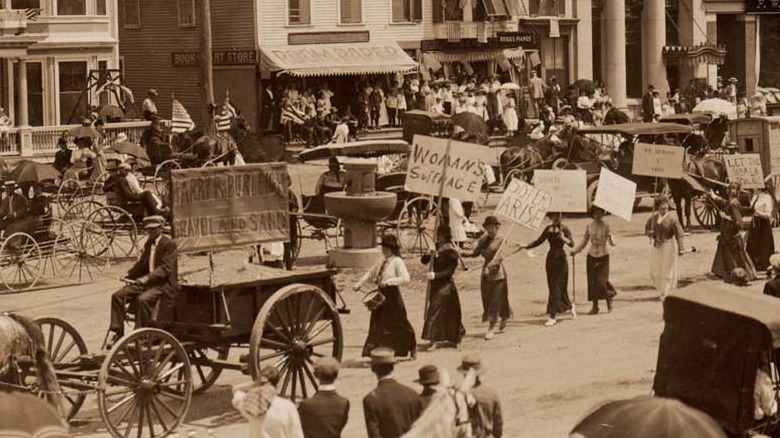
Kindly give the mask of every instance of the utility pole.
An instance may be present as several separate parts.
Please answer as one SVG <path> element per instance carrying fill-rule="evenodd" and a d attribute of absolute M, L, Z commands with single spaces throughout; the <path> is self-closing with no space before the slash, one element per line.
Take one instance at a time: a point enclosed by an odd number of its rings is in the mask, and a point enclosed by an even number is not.
<path fill-rule="evenodd" d="M 200 0 L 200 15 L 202 26 L 199 58 L 200 58 L 202 93 L 203 101 L 205 101 L 204 112 L 205 133 L 211 137 L 215 137 L 216 129 L 214 119 L 215 107 L 216 109 L 214 93 L 213 81 L 212 36 L 210 6 L 210 0 Z"/>

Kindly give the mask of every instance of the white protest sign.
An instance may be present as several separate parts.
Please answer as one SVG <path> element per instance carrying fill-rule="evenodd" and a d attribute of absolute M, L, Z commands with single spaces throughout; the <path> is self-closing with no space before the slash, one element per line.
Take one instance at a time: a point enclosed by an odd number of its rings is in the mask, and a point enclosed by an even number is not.
<path fill-rule="evenodd" d="M 552 203 L 548 211 L 559 212 L 587 212 L 587 206 L 586 181 L 587 177 L 585 170 L 542 170 L 536 169 L 534 173 L 533 183 L 535 187 L 547 192 L 552 196 Z"/>
<path fill-rule="evenodd" d="M 661 145 L 642 143 L 637 143 L 634 147 L 633 167 L 632 172 L 635 175 L 658 177 L 674 179 L 679 179 L 683 178 L 683 164 L 685 156 L 685 148 L 678 146 Z"/>
<path fill-rule="evenodd" d="M 755 189 L 764 188 L 764 178 L 760 156 L 759 154 L 736 154 L 732 155 L 723 155 L 729 181 L 739 183 L 742 189 Z"/>
<path fill-rule="evenodd" d="M 552 204 L 552 196 L 547 192 L 518 179 L 512 179 L 502 195 L 495 211 L 495 215 L 504 217 L 519 225 L 533 229 L 537 229 L 542 226 L 547 212 Z"/>
<path fill-rule="evenodd" d="M 603 209 L 627 221 L 631 220 L 635 198 L 636 190 L 636 183 L 608 170 L 602 166 L 600 174 L 595 198 L 594 205 Z"/>
<path fill-rule="evenodd" d="M 482 166 L 490 154 L 490 148 L 480 145 L 425 136 L 415 135 L 408 161 L 408 167 L 405 185 L 405 191 L 435 196 L 439 196 L 442 188 L 442 178 L 445 179 L 441 196 L 448 198 L 455 198 L 461 201 L 475 201 L 479 198 L 484 178 L 484 170 Z M 448 141 L 450 143 L 448 155 L 447 150 Z M 447 163 L 446 173 L 443 169 Z"/>

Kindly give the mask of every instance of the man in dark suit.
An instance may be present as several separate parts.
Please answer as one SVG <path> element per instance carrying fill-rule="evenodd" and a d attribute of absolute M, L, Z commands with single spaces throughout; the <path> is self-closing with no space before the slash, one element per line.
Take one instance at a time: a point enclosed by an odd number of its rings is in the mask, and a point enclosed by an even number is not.
<path fill-rule="evenodd" d="M 427 408 L 436 392 L 436 387 L 440 382 L 439 372 L 436 366 L 432 365 L 426 365 L 418 369 L 419 378 L 415 382 L 423 386 L 423 390 L 420 394 L 420 397 L 423 403 L 423 409 Z"/>
<path fill-rule="evenodd" d="M 644 122 L 651 122 L 653 121 L 655 110 L 654 112 L 653 94 L 655 90 L 653 85 L 648 85 L 647 92 L 643 95 L 642 100 L 642 117 Z"/>
<path fill-rule="evenodd" d="M 342 431 L 347 424 L 350 405 L 349 400 L 337 394 L 335 387 L 335 381 L 338 375 L 339 363 L 335 358 L 327 357 L 318 360 L 314 365 L 314 374 L 319 382 L 318 392 L 311 398 L 303 400 L 298 407 L 304 438 L 340 438 Z"/>
<path fill-rule="evenodd" d="M 769 295 L 780 299 L 780 254 L 773 254 L 769 260 L 771 267 L 768 273 L 768 277 L 773 278 L 765 284 L 763 291 L 764 295 Z"/>
<path fill-rule="evenodd" d="M 144 227 L 147 231 L 148 238 L 140 258 L 128 272 L 127 278 L 134 281 L 113 294 L 111 298 L 111 317 L 109 331 L 113 332 L 113 336 L 109 342 L 109 346 L 123 336 L 126 313 L 125 303 L 129 300 L 134 300 L 136 316 L 135 321 L 135 328 L 147 327 L 152 318 L 154 309 L 158 301 L 162 299 L 161 305 L 172 306 L 179 287 L 177 277 L 177 247 L 171 239 L 162 235 L 162 230 L 165 219 L 160 216 L 149 216 L 144 219 Z"/>
<path fill-rule="evenodd" d="M 423 410 L 422 401 L 414 390 L 399 383 L 391 377 L 396 362 L 394 350 L 387 348 L 375 348 L 371 353 L 371 369 L 378 379 L 378 386 L 363 399 L 364 411 L 368 438 L 398 438 L 408 432 Z"/>
<path fill-rule="evenodd" d="M 0 231 L 4 231 L 7 237 L 16 232 L 26 232 L 30 231 L 24 226 L 24 218 L 26 217 L 28 209 L 28 203 L 25 197 L 16 191 L 17 185 L 15 181 L 5 181 L 3 186 L 4 190 L 4 195 L 0 207 Z"/>

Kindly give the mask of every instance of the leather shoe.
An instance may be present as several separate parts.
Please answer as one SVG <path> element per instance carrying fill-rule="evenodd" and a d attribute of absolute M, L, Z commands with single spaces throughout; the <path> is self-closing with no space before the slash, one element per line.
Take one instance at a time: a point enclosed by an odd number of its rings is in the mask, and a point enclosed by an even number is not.
<path fill-rule="evenodd" d="M 594 306 L 594 307 L 590 308 L 592 309 L 587 313 L 590 315 L 595 315 L 599 313 L 599 308 Z"/>

